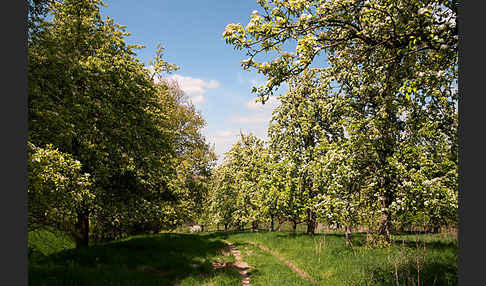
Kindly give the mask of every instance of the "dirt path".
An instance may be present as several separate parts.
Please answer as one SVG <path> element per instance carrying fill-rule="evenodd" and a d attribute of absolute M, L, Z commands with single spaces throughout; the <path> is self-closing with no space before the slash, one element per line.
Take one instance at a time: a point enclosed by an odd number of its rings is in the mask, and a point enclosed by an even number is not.
<path fill-rule="evenodd" d="M 312 284 L 317 284 L 309 275 L 302 270 L 298 268 L 293 264 L 278 253 L 269 249 L 268 248 L 257 243 L 252 241 L 247 242 L 261 249 L 262 250 L 267 252 L 271 254 L 277 258 L 288 266 L 296 273 L 303 278 L 309 280 Z"/>
<path fill-rule="evenodd" d="M 240 251 L 230 242 L 226 241 L 225 242 L 228 246 L 230 251 L 234 256 L 236 260 L 237 261 L 233 264 L 232 264 L 240 274 L 242 281 L 242 285 L 245 286 L 251 286 L 250 281 L 249 275 L 247 271 L 250 267 L 246 262 L 242 261 L 241 255 Z"/>

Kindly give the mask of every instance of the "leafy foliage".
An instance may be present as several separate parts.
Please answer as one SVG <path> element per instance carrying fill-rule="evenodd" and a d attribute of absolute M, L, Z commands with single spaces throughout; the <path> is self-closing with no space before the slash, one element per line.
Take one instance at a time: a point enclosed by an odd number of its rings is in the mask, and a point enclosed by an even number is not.
<path fill-rule="evenodd" d="M 69 230 L 76 218 L 76 210 L 92 207 L 96 197 L 90 189 L 91 184 L 89 174 L 81 174 L 81 163 L 68 154 L 63 153 L 49 145 L 44 148 L 37 147 L 29 142 L 28 147 L 28 200 L 29 210 L 28 217 L 29 229 L 32 230 L 47 226 L 56 226 L 64 230 Z"/>
<path fill-rule="evenodd" d="M 266 84 L 252 89 L 263 103 L 283 81 L 289 83 L 290 91 L 280 98 L 283 104 L 275 111 L 269 132 L 277 163 L 287 162 L 281 169 L 280 174 L 290 174 L 296 185 L 294 194 L 302 200 L 295 209 L 307 211 L 308 232 L 312 233 L 313 215 L 317 213 L 326 220 L 348 224 L 360 222 L 369 225 L 380 241 L 389 242 L 393 219 L 399 217 L 404 224 L 419 225 L 417 218 L 422 216 L 422 226 L 441 225 L 455 221 L 457 210 L 457 77 L 457 1 L 418 0 L 414 1 L 364 1 L 358 0 L 336 1 L 293 1 L 259 0 L 262 12 L 255 10 L 248 25 L 229 24 L 222 35 L 234 48 L 245 50 L 249 58 L 241 62 L 243 69 L 254 69 L 268 78 Z M 284 44 L 296 41 L 295 52 L 284 51 Z M 320 55 L 327 57 L 327 66 L 315 61 Z M 258 62 L 262 54 L 271 55 L 272 60 Z"/>
<path fill-rule="evenodd" d="M 262 204 L 262 196 L 266 190 L 262 183 L 263 174 L 265 173 L 268 155 L 263 141 L 252 134 L 246 135 L 241 134 L 239 140 L 226 154 L 225 160 L 222 165 L 218 166 L 213 179 L 212 202 L 212 209 L 217 223 L 230 224 L 234 224 L 240 227 L 252 222 L 252 229 L 256 227 L 263 217 Z"/>
<path fill-rule="evenodd" d="M 35 166 L 39 171 L 31 172 L 32 182 L 32 193 L 47 192 L 51 187 L 62 183 L 56 176 L 67 176 L 65 167 L 54 165 L 62 163 L 62 158 L 73 158 L 69 162 L 71 171 L 90 174 L 89 194 L 97 194 L 88 201 L 83 197 L 81 204 L 90 207 L 76 208 L 65 206 L 65 210 L 73 216 L 70 220 L 80 235 L 80 243 L 86 246 L 89 237 L 101 240 L 125 236 L 131 233 L 154 231 L 173 227 L 186 220 L 185 211 L 196 211 L 197 201 L 204 197 L 209 169 L 215 157 L 200 131 L 204 124 L 203 118 L 195 111 L 194 106 L 184 102 L 183 93 L 178 87 L 161 79 L 162 75 L 179 68 L 162 60 L 164 47 L 159 44 L 152 66 L 153 74 L 136 56 L 136 49 L 141 49 L 141 45 L 126 45 L 124 38 L 130 34 L 110 18 L 102 19 L 99 10 L 103 3 L 98 0 L 68 1 L 48 1 L 33 5 L 42 8 L 31 21 L 34 28 L 30 29 L 28 85 L 29 141 L 36 146 L 49 146 L 46 152 L 53 149 L 60 153 L 45 154 L 50 157 L 49 165 Z M 34 202 L 29 208 L 53 207 L 53 201 L 47 199 Z M 58 188 L 65 201 L 75 189 L 71 190 L 64 186 Z"/>

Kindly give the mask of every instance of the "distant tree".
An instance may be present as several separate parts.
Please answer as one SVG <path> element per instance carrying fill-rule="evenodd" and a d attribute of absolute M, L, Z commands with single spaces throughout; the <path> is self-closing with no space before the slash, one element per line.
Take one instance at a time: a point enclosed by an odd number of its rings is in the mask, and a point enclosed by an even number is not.
<path fill-rule="evenodd" d="M 316 207 L 316 198 L 320 190 L 314 187 L 313 164 L 322 154 L 323 146 L 343 136 L 343 129 L 332 122 L 339 119 L 330 112 L 326 112 L 325 107 L 328 103 L 328 90 L 325 82 L 318 84 L 319 79 L 315 79 L 315 71 L 308 71 L 301 76 L 290 81 L 288 94 L 279 97 L 281 104 L 275 109 L 269 129 L 270 145 L 274 153 L 278 154 L 278 160 L 286 160 L 289 165 L 283 167 L 293 169 L 292 176 L 296 183 L 297 196 L 301 198 L 305 212 L 308 234 L 314 234 L 317 224 Z"/>
<path fill-rule="evenodd" d="M 225 159 L 222 164 L 217 167 L 213 170 L 210 188 L 210 212 L 213 218 L 214 223 L 218 225 L 221 224 L 224 226 L 224 230 L 228 230 L 230 226 L 235 223 L 233 215 L 235 213 L 236 209 L 235 199 L 237 194 L 234 183 L 234 175 L 228 166 L 229 162 Z"/>
<path fill-rule="evenodd" d="M 251 230 L 258 229 L 258 224 L 262 217 L 258 195 L 259 189 L 259 183 L 265 164 L 265 149 L 263 141 L 252 134 L 246 135 L 240 133 L 240 138 L 226 154 L 229 163 L 228 166 L 234 175 L 234 187 L 237 191 L 236 196 L 234 201 L 236 205 L 236 210 L 233 214 L 235 222 L 239 225 L 251 224 Z"/>

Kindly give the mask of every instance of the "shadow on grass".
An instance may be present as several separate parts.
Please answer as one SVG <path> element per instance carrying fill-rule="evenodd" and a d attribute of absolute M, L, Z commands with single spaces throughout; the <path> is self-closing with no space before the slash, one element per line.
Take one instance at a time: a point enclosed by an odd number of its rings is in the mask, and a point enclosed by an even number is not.
<path fill-rule="evenodd" d="M 200 234 L 201 237 L 212 239 L 211 238 L 227 239 L 229 235 L 236 233 L 237 232 L 231 231 L 217 231 L 213 232 Z"/>
<path fill-rule="evenodd" d="M 216 271 L 209 260 L 205 258 L 218 256 L 225 243 L 220 240 L 212 240 L 202 235 L 182 234 L 161 234 L 159 235 L 134 237 L 124 240 L 97 245 L 84 249 L 70 249 L 51 255 L 37 258 L 29 263 L 29 285 L 171 285 L 175 282 L 190 277 L 199 280 L 220 274 L 234 276 L 239 274 L 232 271 Z"/>
<path fill-rule="evenodd" d="M 429 242 L 425 242 L 425 246 L 426 250 L 432 250 L 443 251 L 455 248 L 457 248 L 457 243 L 455 242 L 432 241 L 427 241 Z M 422 241 L 418 241 L 418 242 L 410 240 L 402 241 L 401 239 L 397 239 L 393 241 L 395 242 L 394 243 L 399 246 L 403 245 L 407 248 L 414 249 L 423 249 L 424 246 Z"/>
<path fill-rule="evenodd" d="M 457 285 L 457 270 L 450 264 L 443 262 L 444 263 L 434 262 L 427 262 L 420 266 L 420 272 L 417 266 L 412 260 L 408 263 L 397 266 L 397 277 L 395 274 L 395 268 L 391 265 L 376 267 L 369 267 L 368 272 L 370 277 L 373 277 L 373 283 L 376 285 L 397 285 L 397 278 L 398 276 L 398 285 L 433 285 L 437 286 L 450 285 Z"/>

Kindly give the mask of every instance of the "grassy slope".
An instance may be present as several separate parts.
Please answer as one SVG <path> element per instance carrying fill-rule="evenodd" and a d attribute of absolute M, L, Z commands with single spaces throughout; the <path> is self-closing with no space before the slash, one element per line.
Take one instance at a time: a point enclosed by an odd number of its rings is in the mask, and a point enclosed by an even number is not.
<path fill-rule="evenodd" d="M 28 233 L 28 244 L 30 251 L 33 255 L 39 256 L 44 256 L 48 255 L 64 250 L 70 249 L 75 247 L 75 244 L 69 236 L 62 232 L 53 230 L 41 229 L 42 230 L 32 231 Z"/>
<path fill-rule="evenodd" d="M 242 232 L 238 233 L 224 232 L 200 234 L 165 234 L 145 236 L 136 236 L 122 240 L 93 246 L 88 249 L 70 249 L 73 245 L 68 238 L 58 233 L 41 232 L 29 234 L 29 245 L 41 254 L 29 256 L 29 285 L 172 285 L 177 281 L 182 285 L 241 285 L 240 275 L 233 268 L 213 269 L 211 262 L 219 261 L 234 261 L 234 257 L 223 255 L 221 251 L 224 247 L 223 239 L 234 242 L 241 252 L 243 259 L 253 268 L 249 271 L 252 285 L 311 285 L 308 281 L 300 277 L 273 256 L 249 244 L 248 241 L 254 241 L 280 253 L 284 257 L 306 272 L 322 285 L 396 285 L 395 276 L 395 262 L 400 285 L 417 285 L 417 263 L 415 259 L 419 257 L 420 273 L 420 285 L 457 285 L 457 238 L 445 235 L 420 235 L 420 239 L 426 242 L 425 247 L 426 261 L 422 262 L 424 250 L 423 244 L 414 241 L 419 237 L 412 235 L 395 236 L 397 244 L 389 249 L 367 249 L 363 246 L 364 235 L 353 236 L 354 251 L 344 247 L 344 237 L 340 234 L 330 234 L 311 237 L 303 234 L 262 232 L 256 233 Z"/>
<path fill-rule="evenodd" d="M 311 237 L 303 234 L 259 232 L 261 233 L 239 233 L 228 235 L 227 240 L 243 243 L 247 241 L 254 241 L 278 252 L 310 275 L 322 285 L 396 285 L 396 274 L 398 275 L 399 285 L 417 285 L 417 280 L 420 279 L 420 285 L 457 285 L 457 238 L 446 235 L 406 235 L 393 237 L 397 241 L 391 249 L 367 249 L 364 245 L 365 235 L 355 235 L 353 239 L 354 250 L 345 247 L 343 234 L 330 234 Z M 421 274 L 417 274 L 417 258 Z M 415 240 L 425 241 L 425 251 L 422 243 Z M 395 262 L 397 271 L 395 275 Z M 425 263 L 423 260 L 425 252 Z"/>
<path fill-rule="evenodd" d="M 241 281 L 238 272 L 232 269 L 214 270 L 210 263 L 218 258 L 228 261 L 228 257 L 224 257 L 219 251 L 224 247 L 224 243 L 217 239 L 208 239 L 198 235 L 180 234 L 162 234 L 147 236 L 136 236 L 126 239 L 94 246 L 87 249 L 74 249 L 66 250 L 44 257 L 32 257 L 29 266 L 29 285 L 168 285 L 172 285 L 176 280 L 182 285 L 200 285 L 211 282 L 217 285 L 240 285 Z"/>

